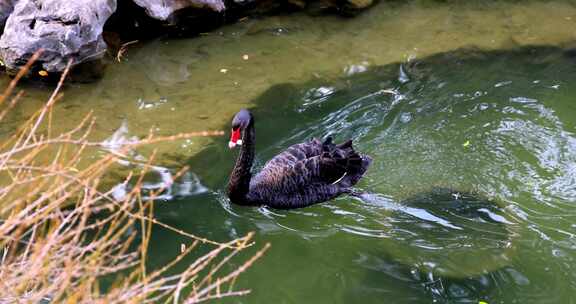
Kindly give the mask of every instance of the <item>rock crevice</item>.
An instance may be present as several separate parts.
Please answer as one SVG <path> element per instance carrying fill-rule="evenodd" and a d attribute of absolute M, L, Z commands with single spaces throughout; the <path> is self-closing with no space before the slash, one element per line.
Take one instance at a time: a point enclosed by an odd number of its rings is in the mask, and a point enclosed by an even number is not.
<path fill-rule="evenodd" d="M 41 69 L 51 72 L 62 72 L 71 59 L 75 65 L 85 62 L 102 58 L 106 52 L 107 46 L 103 38 L 104 27 L 111 16 L 115 15 L 115 23 L 119 20 L 136 20 L 130 16 L 131 12 L 117 12 L 117 0 L 0 0 L 0 29 L 4 28 L 0 41 L 0 58 L 8 71 L 15 71 L 25 63 L 31 55 L 41 48 L 45 50 L 38 61 Z M 228 9 L 226 22 L 230 22 L 243 16 L 270 12 L 282 5 L 286 5 L 301 9 L 320 8 L 339 12 L 362 9 L 372 4 L 373 0 L 321 0 L 317 1 L 295 0 L 283 0 L 277 1 L 260 0 L 132 0 L 135 8 L 140 7 L 151 20 L 169 25 L 180 22 L 192 22 L 189 26 L 179 27 L 199 31 L 206 28 L 198 24 Z M 175 15 L 194 11 L 192 18 L 171 18 Z M 138 30 L 138 23 L 129 28 Z M 202 13 L 207 19 L 201 19 Z"/>

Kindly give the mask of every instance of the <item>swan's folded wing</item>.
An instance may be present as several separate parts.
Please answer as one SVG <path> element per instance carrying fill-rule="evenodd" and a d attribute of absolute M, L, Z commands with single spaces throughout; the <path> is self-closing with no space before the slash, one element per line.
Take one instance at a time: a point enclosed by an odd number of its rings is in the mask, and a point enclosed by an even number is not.
<path fill-rule="evenodd" d="M 265 164 L 264 171 L 268 168 L 275 167 L 287 167 L 296 165 L 297 162 L 301 161 L 320 155 L 323 151 L 322 146 L 323 148 L 322 142 L 315 138 L 305 143 L 296 144 L 291 146 L 281 153 L 277 155 Z"/>
<path fill-rule="evenodd" d="M 319 155 L 296 161 L 290 166 L 286 166 L 268 163 L 266 167 L 252 179 L 251 188 L 255 189 L 266 189 L 266 192 L 288 193 L 305 191 L 311 187 L 330 184 L 336 182 L 346 174 L 346 161 L 332 158 L 325 155 Z"/>

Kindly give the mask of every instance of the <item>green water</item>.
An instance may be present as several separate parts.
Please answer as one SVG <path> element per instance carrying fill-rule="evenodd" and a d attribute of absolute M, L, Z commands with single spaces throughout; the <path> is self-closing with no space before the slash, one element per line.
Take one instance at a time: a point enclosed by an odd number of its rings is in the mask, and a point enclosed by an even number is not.
<path fill-rule="evenodd" d="M 576 197 L 575 89 L 569 85 L 576 79 L 575 59 L 561 49 L 550 47 L 526 47 L 515 50 L 484 52 L 465 50 L 444 53 L 402 64 L 390 64 L 337 80 L 313 80 L 298 85 L 288 84 L 274 86 L 257 99 L 253 110 L 257 120 L 257 166 L 292 143 L 331 133 L 338 139 L 355 138 L 357 148 L 374 157 L 374 164 L 358 186 L 368 193 L 361 199 L 342 197 L 329 203 L 300 210 L 282 211 L 231 206 L 222 191 L 235 156 L 225 149 L 226 139 L 215 142 L 187 162 L 210 191 L 198 196 L 174 200 L 159 205 L 158 217 L 190 231 L 205 231 L 215 239 L 232 238 L 248 231 L 257 231 L 258 241 L 274 244 L 269 254 L 243 278 L 242 285 L 254 287 L 254 294 L 241 301 L 258 303 L 271 301 L 286 303 L 341 303 L 356 302 L 429 303 L 433 301 L 473 303 L 482 300 L 492 303 L 571 303 L 576 276 L 572 272 L 576 242 L 573 204 Z M 164 256 L 169 248 L 177 250 L 180 239 L 171 238 L 169 233 L 158 232 L 157 255 Z"/>
<path fill-rule="evenodd" d="M 141 136 L 153 127 L 161 135 L 205 129 L 228 129 L 231 116 L 241 107 L 250 107 L 256 117 L 257 147 L 256 168 L 292 143 L 333 134 L 338 141 L 354 137 L 357 149 L 375 158 L 372 166 L 358 187 L 367 193 L 361 199 L 345 197 L 304 209 L 281 211 L 230 205 L 223 192 L 235 155 L 227 149 L 227 138 L 193 140 L 159 146 L 160 177 L 188 164 L 192 171 L 156 208 L 156 218 L 168 224 L 221 242 L 255 230 L 257 244 L 273 243 L 267 255 L 242 276 L 238 286 L 254 290 L 249 296 L 228 301 L 247 303 L 477 303 L 576 303 L 574 265 L 576 242 L 576 102 L 576 57 L 563 47 L 574 42 L 576 6 L 566 1 L 516 2 L 447 2 L 443 4 L 382 4 L 354 19 L 295 15 L 248 20 L 195 39 L 168 40 L 162 39 L 130 49 L 123 63 L 111 65 L 102 80 L 94 84 L 70 84 L 56 110 L 57 128 L 67 129 L 91 108 L 99 119 L 94 138 L 105 139 L 112 135 Z M 189 241 L 162 229 L 154 230 L 149 264 L 157 266 L 179 254 L 181 243 Z M 2 129 L 6 131 L 31 114 L 49 90 L 28 86 L 29 95 Z"/>

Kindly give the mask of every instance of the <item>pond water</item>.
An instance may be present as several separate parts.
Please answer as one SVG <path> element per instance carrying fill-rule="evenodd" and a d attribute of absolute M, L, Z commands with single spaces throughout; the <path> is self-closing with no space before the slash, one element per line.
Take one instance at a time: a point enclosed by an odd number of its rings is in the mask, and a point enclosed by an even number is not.
<path fill-rule="evenodd" d="M 142 136 L 154 127 L 160 135 L 208 129 L 228 129 L 231 116 L 242 107 L 251 108 L 256 118 L 257 149 L 256 168 L 291 144 L 332 133 L 337 141 L 354 137 L 356 149 L 374 157 L 374 163 L 358 186 L 365 193 L 359 198 L 344 197 L 305 209 L 281 211 L 230 205 L 223 191 L 236 154 L 227 150 L 227 138 L 198 139 L 159 146 L 160 179 L 188 164 L 192 170 L 172 194 L 156 204 L 157 219 L 181 229 L 222 242 L 255 230 L 257 244 L 272 243 L 272 249 L 239 280 L 239 286 L 254 289 L 250 295 L 229 302 L 256 303 L 479 303 L 575 303 L 576 193 L 576 75 L 576 53 L 567 48 L 575 38 L 576 5 L 562 1 L 492 2 L 485 1 L 429 3 L 381 4 L 354 19 L 295 15 L 247 20 L 195 39 L 162 39 L 130 48 L 124 62 L 110 66 L 102 80 L 94 84 L 69 84 L 65 91 L 66 97 L 55 110 L 56 128 L 70 128 L 91 108 L 99 119 L 93 136 L 98 139 L 123 136 Z M 154 230 L 149 264 L 158 265 L 176 256 L 184 239 L 164 229 Z M 48 88 L 25 86 L 29 94 L 1 129 L 7 131 L 32 114 L 49 93 Z"/>

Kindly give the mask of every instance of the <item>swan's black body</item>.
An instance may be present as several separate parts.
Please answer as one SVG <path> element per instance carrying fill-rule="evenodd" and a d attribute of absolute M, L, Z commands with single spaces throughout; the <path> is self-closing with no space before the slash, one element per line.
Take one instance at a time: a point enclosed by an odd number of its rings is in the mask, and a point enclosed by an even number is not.
<path fill-rule="evenodd" d="M 351 139 L 340 145 L 333 144 L 330 136 L 323 142 L 313 139 L 308 142 L 294 145 L 289 148 L 266 163 L 263 169 L 252 178 L 251 170 L 255 148 L 255 139 L 254 120 L 252 114 L 246 110 L 241 110 L 234 118 L 232 125 L 233 133 L 230 147 L 241 144 L 241 150 L 229 180 L 227 192 L 229 197 L 233 203 L 244 205 L 266 205 L 270 207 L 284 209 L 299 208 L 326 201 L 336 197 L 341 194 L 350 192 L 352 187 L 364 174 L 371 162 L 371 158 L 354 151 Z M 241 135 L 241 141 L 235 142 L 234 134 L 238 132 L 236 139 Z"/>

